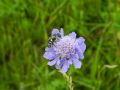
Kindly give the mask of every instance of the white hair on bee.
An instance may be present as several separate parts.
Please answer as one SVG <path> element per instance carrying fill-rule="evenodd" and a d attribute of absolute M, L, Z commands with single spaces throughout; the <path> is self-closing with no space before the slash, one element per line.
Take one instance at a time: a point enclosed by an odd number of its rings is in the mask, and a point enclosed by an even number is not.
<path fill-rule="evenodd" d="M 57 42 L 61 37 L 61 34 L 59 33 L 57 33 L 53 35 L 48 39 L 48 47 L 52 47 L 56 41 Z"/>

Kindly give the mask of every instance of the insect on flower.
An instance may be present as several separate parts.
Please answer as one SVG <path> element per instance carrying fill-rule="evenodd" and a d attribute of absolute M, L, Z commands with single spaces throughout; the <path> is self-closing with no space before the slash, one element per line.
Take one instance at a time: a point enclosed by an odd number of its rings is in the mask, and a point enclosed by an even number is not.
<path fill-rule="evenodd" d="M 44 58 L 45 58 L 49 60 L 48 65 L 51 66 L 55 65 L 56 69 L 60 69 L 62 73 L 68 72 L 67 71 L 69 67 L 69 66 L 73 64 L 75 67 L 76 68 L 81 68 L 81 61 L 78 59 L 83 59 L 84 57 L 84 52 L 86 48 L 86 44 L 84 43 L 85 39 L 82 37 L 76 38 L 76 34 L 77 33 L 73 32 L 68 35 L 64 36 L 64 32 L 62 28 L 60 31 L 57 29 L 53 29 L 52 34 L 48 41 L 48 47 L 45 48 L 45 52 L 46 51 L 44 55 L 43 54 Z"/>
<path fill-rule="evenodd" d="M 61 37 L 60 33 L 57 33 L 53 35 L 54 36 L 49 37 L 48 42 L 48 47 L 52 47 L 56 41 L 60 39 Z"/>

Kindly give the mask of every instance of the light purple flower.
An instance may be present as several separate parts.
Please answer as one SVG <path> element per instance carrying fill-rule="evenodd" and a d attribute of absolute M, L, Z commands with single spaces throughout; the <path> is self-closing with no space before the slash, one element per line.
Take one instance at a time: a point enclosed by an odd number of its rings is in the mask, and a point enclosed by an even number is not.
<path fill-rule="evenodd" d="M 67 71 L 68 69 L 71 64 L 72 64 L 76 67 L 74 68 L 81 68 L 81 64 L 82 64 L 80 60 L 78 59 L 83 59 L 84 57 L 84 52 L 86 48 L 86 46 L 84 42 L 86 40 L 82 37 L 76 38 L 76 34 L 77 33 L 73 32 L 68 35 L 64 36 L 64 32 L 62 28 L 60 31 L 57 29 L 53 29 L 52 34 L 51 38 L 52 37 L 54 37 L 55 41 L 53 42 L 51 47 L 46 47 L 44 57 L 45 58 L 49 60 L 48 65 L 51 66 L 55 65 L 56 67 L 56 69 L 60 69 L 62 73 L 68 72 Z M 61 37 L 57 37 L 58 33 Z"/>

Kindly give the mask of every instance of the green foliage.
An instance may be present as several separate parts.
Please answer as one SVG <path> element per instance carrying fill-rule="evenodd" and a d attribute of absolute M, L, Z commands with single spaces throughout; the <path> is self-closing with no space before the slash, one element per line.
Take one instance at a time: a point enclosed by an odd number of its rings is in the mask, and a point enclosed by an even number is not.
<path fill-rule="evenodd" d="M 67 34 L 73 31 L 77 33 L 78 37 L 82 36 L 86 39 L 87 49 L 85 53 L 85 58 L 82 62 L 82 68 L 77 70 L 73 67 L 70 68 L 68 72 L 73 78 L 73 85 L 75 90 L 120 90 L 120 7 L 119 5 L 120 1 L 114 0 L 0 0 L 0 90 L 64 90 L 68 89 L 66 81 L 58 71 L 53 67 L 48 67 L 47 62 L 43 57 L 44 49 L 47 45 L 47 40 L 50 35 L 52 28 L 59 28 L 57 29 L 63 28 L 66 34 Z"/>

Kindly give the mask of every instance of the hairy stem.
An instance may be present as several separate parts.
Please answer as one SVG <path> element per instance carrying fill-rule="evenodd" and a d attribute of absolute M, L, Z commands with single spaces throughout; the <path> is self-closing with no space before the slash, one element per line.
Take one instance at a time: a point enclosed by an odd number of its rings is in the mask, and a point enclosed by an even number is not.
<path fill-rule="evenodd" d="M 65 73 L 63 75 L 67 82 L 69 89 L 69 90 L 73 90 L 73 88 L 72 77 L 68 75 Z"/>

